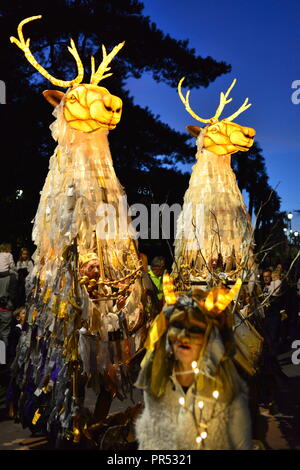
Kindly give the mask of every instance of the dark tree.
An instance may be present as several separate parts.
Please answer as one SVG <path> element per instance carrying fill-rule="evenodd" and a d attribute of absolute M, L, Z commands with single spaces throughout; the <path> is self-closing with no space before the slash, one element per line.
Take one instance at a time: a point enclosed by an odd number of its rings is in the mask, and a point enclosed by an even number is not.
<path fill-rule="evenodd" d="M 265 160 L 262 154 L 262 150 L 257 143 L 255 143 L 247 153 L 240 152 L 235 155 L 233 159 L 233 168 L 236 174 L 238 184 L 241 190 L 246 190 L 249 197 L 248 212 L 252 218 L 253 214 L 256 218 L 256 228 L 255 232 L 256 252 L 274 247 L 267 259 L 270 265 L 274 259 L 280 261 L 284 255 L 286 244 L 286 238 L 283 231 L 284 225 L 284 213 L 280 211 L 281 202 L 278 193 L 268 184 L 268 177 L 265 164 Z M 260 256 L 261 260 L 265 255 L 265 250 Z"/>

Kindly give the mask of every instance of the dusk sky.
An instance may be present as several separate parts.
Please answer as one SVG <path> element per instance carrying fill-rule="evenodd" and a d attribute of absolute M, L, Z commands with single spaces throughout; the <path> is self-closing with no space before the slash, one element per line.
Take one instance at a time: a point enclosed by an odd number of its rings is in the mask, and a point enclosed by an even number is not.
<path fill-rule="evenodd" d="M 218 105 L 220 90 L 225 92 L 236 76 L 237 82 L 231 93 L 232 101 L 224 110 L 222 117 L 228 116 L 242 104 L 245 98 L 249 97 L 252 107 L 237 118 L 236 122 L 256 129 L 256 140 L 262 149 L 266 162 L 270 186 L 276 187 L 282 202 L 282 210 L 289 211 L 300 210 L 299 172 L 300 166 L 300 104 L 293 104 L 291 95 L 298 90 L 292 89 L 292 83 L 297 80 L 299 92 L 297 96 L 300 102 L 300 0 L 294 0 L 216 0 L 209 2 L 198 0 L 143 0 L 145 8 L 143 13 L 151 18 L 158 28 L 177 40 L 189 39 L 189 47 L 195 48 L 197 54 L 203 57 L 210 56 L 217 61 L 224 61 L 232 66 L 232 72 L 218 78 L 206 88 L 202 88 L 191 90 L 190 102 L 194 110 L 203 118 L 210 118 Z M 137 104 L 149 107 L 154 114 L 160 114 L 161 120 L 177 130 L 184 132 L 186 124 L 198 124 L 185 110 L 179 98 L 176 90 L 162 83 L 156 83 L 152 78 L 151 73 L 146 73 L 141 80 L 132 79 L 128 80 L 128 85 Z M 292 228 L 300 231 L 300 216 L 294 213 Z M 190 170 L 191 164 L 184 169 Z"/>

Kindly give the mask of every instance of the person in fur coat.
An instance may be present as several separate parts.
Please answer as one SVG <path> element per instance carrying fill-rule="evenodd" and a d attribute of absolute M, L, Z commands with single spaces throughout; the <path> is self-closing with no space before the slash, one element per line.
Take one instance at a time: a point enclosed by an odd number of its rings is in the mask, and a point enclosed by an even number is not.
<path fill-rule="evenodd" d="M 151 326 L 145 346 L 147 350 L 136 385 L 144 390 L 145 407 L 135 424 L 136 436 L 140 450 L 248 450 L 252 448 L 250 415 L 248 408 L 248 395 L 247 386 L 238 374 L 232 359 L 234 348 L 230 325 L 231 302 L 241 286 L 237 283 L 231 290 L 220 287 L 206 291 L 190 292 L 183 295 L 165 294 L 167 304 Z"/>

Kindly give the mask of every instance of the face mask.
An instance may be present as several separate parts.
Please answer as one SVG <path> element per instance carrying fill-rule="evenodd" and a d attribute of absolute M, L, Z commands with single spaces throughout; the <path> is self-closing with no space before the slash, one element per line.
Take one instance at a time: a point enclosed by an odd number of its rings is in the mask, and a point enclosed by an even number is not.
<path fill-rule="evenodd" d="M 170 318 L 169 325 L 168 333 L 167 335 L 170 342 L 182 341 L 184 340 L 193 343 L 197 344 L 202 343 L 203 336 L 205 332 L 206 327 L 206 323 L 201 319 L 202 315 L 200 311 L 192 307 L 189 307 L 184 310 L 177 310 L 176 308 Z"/>

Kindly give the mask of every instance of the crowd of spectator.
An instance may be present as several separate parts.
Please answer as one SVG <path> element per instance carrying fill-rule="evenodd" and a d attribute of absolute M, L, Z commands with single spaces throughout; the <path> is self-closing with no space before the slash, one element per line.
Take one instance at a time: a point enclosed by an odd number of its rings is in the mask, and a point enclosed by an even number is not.
<path fill-rule="evenodd" d="M 20 250 L 18 259 L 14 260 L 12 253 L 12 247 L 10 243 L 0 243 L 0 344 L 1 342 L 0 355 L 0 414 L 6 412 L 6 391 L 10 376 L 9 369 L 15 356 L 17 344 L 22 330 L 22 326 L 25 316 L 25 290 L 26 278 L 33 268 L 33 262 L 31 258 L 29 249 L 24 247 Z"/>
<path fill-rule="evenodd" d="M 259 269 L 258 282 L 259 295 L 264 304 L 260 320 L 260 324 L 255 326 L 264 339 L 261 365 L 256 380 L 259 396 L 255 393 L 254 400 L 255 404 L 262 403 L 269 409 L 271 414 L 276 415 L 280 407 L 278 391 L 285 383 L 287 378 L 282 372 L 278 363 L 278 355 L 291 349 L 292 341 L 299 336 L 300 328 L 300 273 L 292 275 L 281 262 L 275 266 L 265 266 Z M 11 245 L 3 242 L 0 246 L 0 341 L 4 342 L 6 353 L 5 364 L 1 364 L 0 356 L 0 410 L 7 412 L 5 405 L 5 395 L 9 381 L 9 368 L 13 361 L 25 318 L 25 290 L 27 276 L 33 270 L 33 263 L 28 247 L 21 247 L 18 259 L 13 258 Z M 163 274 L 166 270 L 166 259 L 161 256 L 155 256 L 149 264 L 146 254 L 141 254 L 144 270 L 143 279 L 144 285 L 151 294 L 158 313 L 163 305 Z"/>
<path fill-rule="evenodd" d="M 271 414 L 276 416 L 280 414 L 279 410 L 281 406 L 280 399 L 280 390 L 287 385 L 288 379 L 286 375 L 281 371 L 278 360 L 279 355 L 291 349 L 293 340 L 299 336 L 299 320 L 300 302 L 299 289 L 297 293 L 297 284 L 300 284 L 297 274 L 291 274 L 282 263 L 273 266 L 268 266 L 260 270 L 259 276 L 261 285 L 261 290 L 264 302 L 263 317 L 261 324 L 261 333 L 264 339 L 264 343 L 261 367 L 259 373 L 260 379 L 258 380 L 261 400 L 267 409 Z"/>

